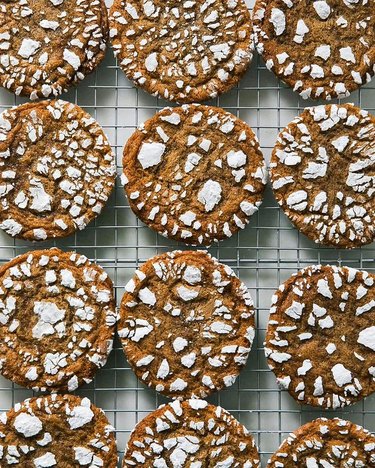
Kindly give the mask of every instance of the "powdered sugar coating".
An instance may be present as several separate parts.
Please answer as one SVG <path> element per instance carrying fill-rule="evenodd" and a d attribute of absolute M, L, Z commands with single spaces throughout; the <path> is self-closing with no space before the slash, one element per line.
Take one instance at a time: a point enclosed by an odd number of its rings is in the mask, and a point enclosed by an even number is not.
<path fill-rule="evenodd" d="M 177 401 L 160 407 L 145 418 L 138 424 L 132 433 L 126 449 L 122 467 L 144 466 L 181 468 L 181 467 L 202 468 L 208 466 L 206 460 L 210 459 L 210 466 L 227 467 L 260 468 L 259 454 L 253 438 L 246 428 L 242 425 L 224 409 L 207 403 L 206 401 L 195 399 L 181 402 Z"/>
<path fill-rule="evenodd" d="M 85 256 L 74 253 L 65 253 L 57 249 L 25 253 L 0 268 L 0 358 L 2 363 L 1 374 L 21 385 L 41 391 L 75 391 L 81 384 L 90 382 L 97 369 L 104 365 L 112 348 L 114 328 L 117 319 L 112 290 L 112 282 L 102 268 L 90 262 Z"/>
<path fill-rule="evenodd" d="M 33 99 L 57 96 L 92 72 L 104 57 L 108 32 L 107 11 L 104 0 L 63 0 L 59 1 L 43 0 L 17 0 L 10 2 L 3 2 L 0 6 L 0 83 L 3 87 L 12 91 L 17 95 L 23 95 Z"/>
<path fill-rule="evenodd" d="M 124 149 L 123 163 L 125 188 L 131 208 L 140 219 L 164 236 L 194 245 L 199 244 L 208 245 L 213 242 L 230 237 L 238 230 L 245 228 L 250 216 L 257 211 L 261 203 L 267 176 L 265 161 L 260 151 L 258 142 L 252 130 L 242 121 L 219 108 L 197 105 L 185 105 L 177 108 L 165 108 L 143 124 L 139 128 L 128 141 Z"/>
<path fill-rule="evenodd" d="M 12 467 L 16 466 L 33 468 L 86 466 L 93 468 L 97 467 L 116 468 L 117 464 L 117 450 L 114 435 L 114 429 L 109 423 L 102 410 L 93 405 L 88 398 L 81 398 L 70 395 L 54 395 L 46 397 L 31 398 L 20 403 L 0 417 L 0 464 L 2 468 Z M 73 418 L 76 424 L 71 423 Z"/>
<path fill-rule="evenodd" d="M 271 158 L 270 175 L 276 199 L 292 222 L 306 235 L 316 242 L 338 247 L 351 248 L 372 242 L 375 235 L 375 204 L 374 200 L 375 186 L 375 117 L 366 111 L 349 104 L 310 107 L 306 109 L 280 133 Z"/>
<path fill-rule="evenodd" d="M 297 466 L 311 468 L 331 468 L 340 466 L 351 467 L 368 467 L 375 466 L 375 436 L 362 427 L 351 422 L 336 418 L 332 419 L 318 418 L 300 427 L 287 438 L 268 462 L 268 468 L 288 468 L 292 466 Z"/>
<path fill-rule="evenodd" d="M 19 413 L 14 420 L 14 427 L 18 433 L 26 437 L 31 437 L 39 434 L 42 429 L 42 422 L 36 416 L 23 413 Z"/>
<path fill-rule="evenodd" d="M 374 371 L 375 349 L 373 329 L 370 325 L 375 321 L 375 275 L 347 267 L 325 266 L 317 266 L 305 267 L 282 285 L 273 297 L 265 345 L 265 351 L 269 365 L 275 374 L 281 387 L 285 389 L 299 402 L 334 409 L 355 403 L 375 391 L 375 375 Z"/>
<path fill-rule="evenodd" d="M 253 12 L 254 43 L 259 54 L 263 55 L 267 68 L 271 70 L 304 98 L 323 99 L 327 100 L 346 97 L 360 86 L 369 82 L 375 72 L 375 17 L 373 0 L 358 0 L 354 1 L 340 0 L 273 0 L 269 1 L 257 0 Z M 282 55 L 284 60 L 278 60 Z"/>
<path fill-rule="evenodd" d="M 251 19 L 244 0 L 212 0 L 202 1 L 156 0 L 144 0 L 140 2 L 133 0 L 115 0 L 110 11 L 110 34 L 115 54 L 118 58 L 121 67 L 129 79 L 152 94 L 170 100 L 182 103 L 197 102 L 212 98 L 236 85 L 246 70 L 252 58 Z"/>
<path fill-rule="evenodd" d="M 235 275 L 229 267 L 219 263 L 204 252 L 176 251 L 151 258 L 136 273 L 126 287 L 126 291 L 121 304 L 118 332 L 128 359 L 137 376 L 147 385 L 173 398 L 205 397 L 216 390 L 232 385 L 247 360 L 254 336 L 254 313 L 252 299 L 245 286 Z M 155 300 L 151 302 L 142 293 L 146 288 Z"/>
<path fill-rule="evenodd" d="M 78 229 L 82 229 L 101 212 L 114 186 L 116 172 L 115 159 L 109 143 L 100 126 L 92 117 L 77 106 L 61 100 L 54 100 L 22 105 L 6 111 L 0 115 L 0 196 L 1 201 L 0 218 L 0 227 L 9 234 L 29 240 L 42 241 L 52 237 L 65 237 Z"/>

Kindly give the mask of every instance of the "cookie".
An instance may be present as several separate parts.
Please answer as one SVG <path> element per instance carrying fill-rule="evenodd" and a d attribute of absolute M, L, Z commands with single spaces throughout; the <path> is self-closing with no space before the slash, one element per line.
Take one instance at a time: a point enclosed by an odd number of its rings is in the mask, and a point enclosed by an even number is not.
<path fill-rule="evenodd" d="M 130 206 L 134 212 L 144 223 L 164 236 L 189 244 L 201 244 L 205 245 L 230 237 L 238 230 L 245 228 L 249 217 L 258 210 L 261 203 L 266 182 L 266 165 L 253 131 L 242 121 L 221 109 L 199 105 L 185 105 L 177 108 L 165 108 L 143 124 L 129 139 L 124 149 L 123 162 L 124 174 L 123 179 Z"/>
<path fill-rule="evenodd" d="M 279 385 L 290 393 L 297 402 L 334 409 L 355 403 L 375 391 L 375 275 L 347 267 L 325 266 L 308 266 L 283 283 L 273 297 L 265 344 L 265 351 L 270 367 L 276 375 Z"/>
<path fill-rule="evenodd" d="M 319 106 L 307 108 L 280 133 L 271 156 L 270 175 L 273 189 L 276 199 L 288 217 L 301 232 L 317 243 L 340 248 L 353 248 L 372 242 L 375 237 L 375 187 L 374 183 L 375 167 L 375 117 L 351 104 Z"/>
<path fill-rule="evenodd" d="M 375 72 L 375 19 L 374 0 L 360 0 L 257 0 L 253 11 L 254 33 L 254 40 L 258 53 L 262 55 L 268 69 L 273 71 L 278 77 L 300 94 L 302 98 L 323 99 L 344 98 L 362 85 L 370 81 Z"/>
<path fill-rule="evenodd" d="M 278 450 L 268 462 L 268 468 L 305 468 L 364 467 L 375 467 L 375 437 L 362 427 L 351 422 L 337 418 L 333 419 L 319 418 L 302 426 L 290 435 L 281 445 Z"/>
<path fill-rule="evenodd" d="M 16 465 L 20 468 L 34 468 L 55 467 L 64 468 L 84 466 L 89 467 L 95 467 L 116 468 L 118 460 L 116 442 L 113 434 L 114 429 L 109 423 L 103 411 L 92 404 L 88 398 L 81 398 L 71 395 L 53 395 L 28 399 L 21 403 L 17 403 L 9 412 L 0 415 L 0 465 L 4 468 Z"/>
<path fill-rule="evenodd" d="M 141 466 L 163 468 L 178 468 L 187 467 L 194 468 L 215 467 L 228 467 L 256 468 L 260 467 L 259 455 L 253 438 L 246 428 L 242 425 L 224 409 L 210 404 L 203 400 L 195 399 L 181 402 L 177 401 L 160 407 L 145 418 L 138 424 L 132 433 L 125 452 L 122 467 L 128 467 Z"/>
<path fill-rule="evenodd" d="M 120 308 L 118 330 L 127 358 L 137 376 L 143 383 L 172 398 L 206 397 L 214 391 L 233 384 L 240 371 L 246 363 L 254 337 L 254 312 L 252 299 L 245 286 L 228 266 L 222 264 L 205 252 L 199 251 L 175 251 L 151 258 L 138 270 L 126 286 Z"/>
<path fill-rule="evenodd" d="M 92 117 L 76 105 L 59 100 L 26 104 L 7 110 L 0 115 L 0 221 L 0 227 L 12 236 L 37 241 L 53 238 L 65 237 L 83 228 L 100 213 L 114 186 L 116 173 L 115 159 L 109 143 L 100 126 Z"/>
<path fill-rule="evenodd" d="M 18 95 L 26 96 L 32 99 L 57 96 L 81 80 L 95 69 L 104 57 L 108 35 L 108 21 L 106 5 L 104 0 L 20 0 L 0 2 L 0 85 Z"/>
<path fill-rule="evenodd" d="M 231 89 L 239 82 L 252 60 L 253 50 L 251 34 L 252 28 L 250 15 L 244 0 L 210 0 L 206 1 L 150 0 L 135 1 L 115 0 L 110 10 L 110 34 L 114 51 L 126 76 L 138 86 L 156 96 L 181 103 L 199 102 L 216 96 Z"/>
<path fill-rule="evenodd" d="M 91 381 L 96 371 L 104 365 L 112 348 L 116 313 L 111 280 L 101 267 L 92 263 L 83 255 L 72 252 L 62 252 L 59 248 L 29 252 L 19 256 L 0 267 L 0 373 L 5 377 L 22 386 L 42 391 L 74 391 L 81 385 Z"/>

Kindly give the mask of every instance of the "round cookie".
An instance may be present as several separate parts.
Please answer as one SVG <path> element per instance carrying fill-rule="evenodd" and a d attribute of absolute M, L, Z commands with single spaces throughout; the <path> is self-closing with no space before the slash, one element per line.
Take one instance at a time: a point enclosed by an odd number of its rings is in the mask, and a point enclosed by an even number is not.
<path fill-rule="evenodd" d="M 91 116 L 78 106 L 61 100 L 54 100 L 26 104 L 4 111 L 0 116 L 0 198 L 0 227 L 10 235 L 27 240 L 44 240 L 48 238 L 66 237 L 78 229 L 82 229 L 100 213 L 112 190 L 115 183 L 116 170 L 115 159 L 109 143 L 100 126 Z"/>
<path fill-rule="evenodd" d="M 252 299 L 245 286 L 228 266 L 221 264 L 207 253 L 200 251 L 176 251 L 153 257 L 143 265 L 125 287 L 126 291 L 121 302 L 118 332 L 127 357 L 138 378 L 147 385 L 172 398 L 205 397 L 215 391 L 233 384 L 240 371 L 246 363 L 254 337 L 254 313 Z"/>
<path fill-rule="evenodd" d="M 230 237 L 238 230 L 245 228 L 249 218 L 261 204 L 267 176 L 266 165 L 254 133 L 247 124 L 222 109 L 199 105 L 186 105 L 176 108 L 165 108 L 143 124 L 129 139 L 124 149 L 123 164 L 124 175 L 123 179 L 130 206 L 134 212 L 142 221 L 162 235 L 189 244 L 201 244 L 205 245 Z"/>
<path fill-rule="evenodd" d="M 105 0 L 86 0 L 77 2 L 76 0 L 14 0 L 9 2 L 1 2 L 0 9 L 0 85 L 18 95 L 23 95 L 33 99 L 57 96 L 81 80 L 95 69 L 104 57 L 108 35 L 108 20 Z"/>
<path fill-rule="evenodd" d="M 109 423 L 103 411 L 92 404 L 88 398 L 81 398 L 71 395 L 54 395 L 32 398 L 16 404 L 14 408 L 0 416 L 0 466 L 4 468 L 16 465 L 25 468 L 31 468 L 58 467 L 63 468 L 83 466 L 112 468 L 116 468 L 118 460 L 116 442 L 113 434 L 114 429 Z"/>
<path fill-rule="evenodd" d="M 351 104 L 319 106 L 306 109 L 280 133 L 274 148 L 270 165 L 270 175 L 273 189 L 276 199 L 288 217 L 300 231 L 315 242 L 341 248 L 352 248 L 373 242 L 375 235 L 375 183 L 375 117 Z"/>
<path fill-rule="evenodd" d="M 268 69 L 272 70 L 278 77 L 300 94 L 301 98 L 325 99 L 342 98 L 347 96 L 361 85 L 369 82 L 375 71 L 375 7 L 374 0 L 257 0 L 253 12 L 254 40 L 258 53 L 262 55 Z"/>
<path fill-rule="evenodd" d="M 74 391 L 81 385 L 91 381 L 96 371 L 104 365 L 112 348 L 115 324 L 117 318 L 111 280 L 101 267 L 90 262 L 85 256 L 72 252 L 63 252 L 58 249 L 52 249 L 29 252 L 19 256 L 0 267 L 0 373 L 5 377 L 22 386 L 41 391 Z"/>
<path fill-rule="evenodd" d="M 253 438 L 246 428 L 242 425 L 224 409 L 210 404 L 202 400 L 194 399 L 181 402 L 177 401 L 161 406 L 142 420 L 135 428 L 131 435 L 125 452 L 122 467 L 128 467 L 141 466 L 163 468 L 169 467 L 174 468 L 188 467 L 193 468 L 214 467 L 225 467 L 260 468 L 260 463 L 258 451 Z"/>
<path fill-rule="evenodd" d="M 304 425 L 289 435 L 269 461 L 267 467 L 272 468 L 309 468 L 320 467 L 324 468 L 345 467 L 370 467 L 375 466 L 375 437 L 362 427 L 351 422 L 337 418 L 333 419 L 319 418 Z"/>
<path fill-rule="evenodd" d="M 233 88 L 244 74 L 252 59 L 253 53 L 251 17 L 244 0 L 222 0 L 196 1 L 164 0 L 115 0 L 110 11 L 110 34 L 114 51 L 126 76 L 138 86 L 156 96 L 181 103 L 198 102 L 212 98 Z"/>
<path fill-rule="evenodd" d="M 334 409 L 355 403 L 375 391 L 375 275 L 347 267 L 325 266 L 318 265 L 305 268 L 294 275 L 281 286 L 273 297 L 265 344 L 265 351 L 269 365 L 275 374 L 279 385 L 290 393 L 297 402 Z"/>

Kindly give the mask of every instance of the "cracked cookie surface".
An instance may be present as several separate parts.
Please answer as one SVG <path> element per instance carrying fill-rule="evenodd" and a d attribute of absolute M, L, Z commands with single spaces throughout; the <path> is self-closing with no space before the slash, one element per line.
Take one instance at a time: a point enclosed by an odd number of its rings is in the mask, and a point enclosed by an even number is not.
<path fill-rule="evenodd" d="M 44 468 L 49 467 L 68 468 L 84 466 L 93 467 L 117 468 L 117 449 L 114 434 L 114 429 L 109 423 L 103 411 L 91 403 L 89 399 L 71 395 L 55 395 L 32 398 L 16 404 L 11 410 L 0 415 L 0 463 L 3 468 L 16 466 L 20 468 Z"/>
<path fill-rule="evenodd" d="M 4 111 L 0 116 L 0 195 L 1 202 L 0 215 L 0 227 L 10 235 L 28 240 L 45 240 L 49 238 L 65 237 L 86 227 L 87 224 L 99 215 L 111 192 L 115 183 L 116 169 L 115 160 L 109 143 L 99 124 L 79 106 L 60 100 L 53 100 L 26 104 Z"/>
<path fill-rule="evenodd" d="M 154 95 L 180 103 L 197 102 L 213 98 L 235 86 L 245 72 L 252 58 L 251 18 L 244 0 L 209 0 L 205 1 L 155 0 L 126 1 L 122 0 L 115 0 L 110 11 L 110 34 L 114 50 L 119 62 L 127 77 L 140 87 Z"/>
<path fill-rule="evenodd" d="M 114 329 L 117 317 L 112 289 L 112 282 L 105 271 L 99 266 L 90 262 L 85 256 L 72 252 L 63 252 L 58 249 L 50 249 L 29 252 L 19 256 L 0 267 L 0 373 L 5 377 L 22 386 L 42 391 L 74 391 L 81 385 L 91 381 L 96 371 L 104 365 L 112 348 Z"/>
<path fill-rule="evenodd" d="M 265 351 L 269 365 L 275 374 L 281 388 L 287 389 L 297 402 L 323 407 L 336 409 L 357 402 L 375 391 L 375 275 L 348 267 L 324 266 L 317 265 L 305 268 L 283 283 L 273 297 L 265 344 Z"/>
<path fill-rule="evenodd" d="M 33 99 L 57 96 L 92 72 L 104 57 L 108 35 L 108 20 L 106 6 L 104 0 L 13 0 L 0 3 L 0 85 L 18 95 L 23 95 Z"/>
<path fill-rule="evenodd" d="M 320 467 L 324 468 L 345 467 L 375 467 L 375 437 L 364 428 L 351 422 L 337 418 L 333 419 L 319 418 L 304 425 L 289 435 L 269 461 L 266 468 L 293 468 L 297 466 L 301 468 L 309 468 Z"/>
<path fill-rule="evenodd" d="M 244 229 L 249 221 L 249 217 L 257 211 L 262 201 L 267 175 L 266 165 L 256 137 L 250 127 L 244 122 L 233 115 L 219 108 L 200 105 L 185 105 L 175 108 L 165 108 L 139 127 L 125 145 L 123 159 L 123 179 L 130 206 L 136 215 L 145 223 L 163 236 L 194 245 L 201 244 L 206 245 L 230 237 L 240 229 Z"/>
<path fill-rule="evenodd" d="M 194 399 L 181 402 L 177 401 L 160 407 L 145 418 L 138 424 L 132 433 L 126 449 L 122 467 L 129 467 L 139 466 L 164 468 L 168 467 L 179 468 L 183 467 L 198 468 L 230 467 L 235 468 L 260 468 L 260 463 L 258 451 L 253 438 L 246 428 L 242 425 L 224 409 L 210 404 L 202 400 Z"/>
<path fill-rule="evenodd" d="M 128 360 L 139 379 L 147 385 L 172 398 L 205 397 L 215 391 L 233 384 L 240 371 L 246 363 L 254 337 L 254 312 L 252 299 L 245 286 L 228 266 L 222 264 L 203 251 L 176 251 L 151 258 L 138 270 L 128 284 L 121 303 L 118 330 Z"/>
<path fill-rule="evenodd" d="M 341 248 L 352 248 L 367 244 L 374 240 L 375 232 L 375 117 L 366 111 L 349 104 L 318 106 L 305 109 L 300 116 L 293 120 L 279 135 L 272 154 L 270 168 L 270 176 L 275 197 L 285 213 L 298 229 L 315 242 Z"/>
<path fill-rule="evenodd" d="M 312 1 L 304 0 L 257 0 L 253 13 L 255 45 L 258 51 L 264 58 L 267 68 L 271 70 L 282 80 L 289 85 L 304 98 L 323 99 L 327 100 L 345 97 L 362 85 L 370 81 L 375 71 L 375 0 L 316 0 Z"/>

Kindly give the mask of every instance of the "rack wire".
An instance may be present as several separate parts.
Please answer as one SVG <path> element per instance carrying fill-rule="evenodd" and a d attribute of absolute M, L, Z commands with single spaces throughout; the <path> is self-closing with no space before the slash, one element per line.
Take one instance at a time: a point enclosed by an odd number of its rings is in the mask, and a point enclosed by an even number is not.
<path fill-rule="evenodd" d="M 345 410 L 324 412 L 307 406 L 300 406 L 285 392 L 279 391 L 273 374 L 268 368 L 264 354 L 263 343 L 271 297 L 278 285 L 300 268 L 316 263 L 342 265 L 374 271 L 375 244 L 351 251 L 319 247 L 295 230 L 280 210 L 268 187 L 263 204 L 246 229 L 231 238 L 208 249 L 219 260 L 231 266 L 248 287 L 256 306 L 257 334 L 248 364 L 232 387 L 209 398 L 212 403 L 222 405 L 243 423 L 253 434 L 260 450 L 263 466 L 289 432 L 318 416 L 340 416 L 362 425 L 375 433 L 375 395 Z M 130 210 L 118 178 L 115 191 L 100 217 L 83 231 L 62 240 L 37 244 L 12 239 L 0 231 L 0 262 L 4 263 L 17 255 L 33 249 L 57 246 L 65 250 L 76 250 L 104 267 L 114 282 L 117 304 L 121 299 L 125 285 L 137 267 L 153 255 L 178 248 L 187 249 L 181 244 L 162 238 L 143 225 Z M 139 124 L 170 103 L 153 97 L 134 87 L 125 77 L 109 49 L 104 61 L 95 73 L 85 79 L 79 86 L 61 97 L 82 107 L 101 123 L 117 155 L 118 174 L 122 171 L 121 160 L 124 143 Z M 264 154 L 268 160 L 278 132 L 305 107 L 317 103 L 300 99 L 297 94 L 277 80 L 265 67 L 261 59 L 255 55 L 250 69 L 237 88 L 209 103 L 224 108 L 247 122 L 257 134 Z M 93 382 L 77 391 L 79 395 L 86 396 L 103 409 L 116 430 L 120 458 L 121 460 L 128 436 L 138 421 L 167 400 L 138 382 L 125 358 L 120 344 L 117 340 L 106 366 L 98 372 Z M 0 377 L 0 412 L 34 394 Z M 375 113 L 375 80 L 343 101 L 353 103 L 371 112 Z M 0 111 L 27 101 L 0 89 Z M 250 10 L 254 0 L 246 0 Z"/>

